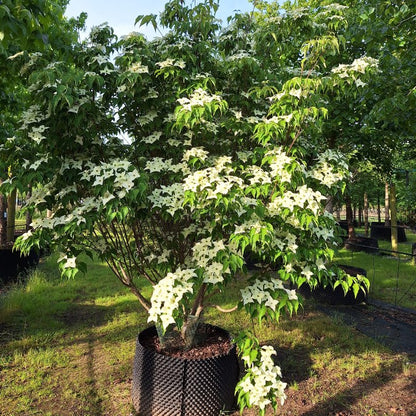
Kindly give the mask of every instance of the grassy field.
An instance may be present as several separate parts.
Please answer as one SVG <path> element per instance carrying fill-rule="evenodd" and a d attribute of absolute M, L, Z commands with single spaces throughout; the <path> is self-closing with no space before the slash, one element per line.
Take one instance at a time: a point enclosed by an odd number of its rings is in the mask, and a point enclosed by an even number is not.
<path fill-rule="evenodd" d="M 92 264 L 87 275 L 70 281 L 63 281 L 57 274 L 52 258 L 42 263 L 25 284 L 17 285 L 0 297 L 0 416 L 33 415 L 58 416 L 128 416 L 134 414 L 130 399 L 131 370 L 137 333 L 147 325 L 146 318 L 134 296 L 127 292 L 103 264 Z M 286 405 L 276 414 L 307 415 L 410 415 L 416 407 L 416 367 L 406 355 L 394 353 L 349 327 L 316 311 L 313 304 L 308 304 L 295 318 L 283 318 L 278 325 L 254 326 L 240 313 L 224 315 L 212 310 L 205 317 L 206 321 L 219 325 L 236 334 L 241 327 L 252 327 L 262 342 L 276 346 L 284 379 L 288 384 Z M 231 307 L 239 288 L 234 286 L 219 301 Z M 243 415 L 254 415 L 254 411 L 248 410 Z"/>
<path fill-rule="evenodd" d="M 354 252 L 347 250 L 341 249 L 336 257 L 336 261 L 342 264 L 347 264 L 365 269 L 371 284 L 370 291 L 370 297 L 400 306 L 416 309 L 416 265 L 412 264 L 410 255 L 401 254 L 395 257 L 390 253 L 386 252 L 379 254 L 373 255 L 362 252 Z M 406 230 L 407 241 L 399 244 L 398 252 L 411 254 L 412 243 L 416 243 L 416 234 Z M 391 250 L 391 244 L 387 241 L 378 240 L 380 249 Z M 364 230 L 358 228 L 357 233 L 364 235 Z"/>

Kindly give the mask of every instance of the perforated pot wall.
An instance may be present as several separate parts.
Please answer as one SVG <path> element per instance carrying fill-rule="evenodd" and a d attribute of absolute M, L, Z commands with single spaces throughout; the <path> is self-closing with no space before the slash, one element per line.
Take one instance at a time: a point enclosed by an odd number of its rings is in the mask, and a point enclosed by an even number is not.
<path fill-rule="evenodd" d="M 142 344 L 143 338 L 156 333 L 155 327 L 151 327 L 140 333 L 137 340 L 133 369 L 132 392 L 133 404 L 139 416 L 218 416 L 221 410 L 233 410 L 235 405 L 234 392 L 238 379 L 239 371 L 235 345 L 226 355 L 202 359 L 193 360 L 166 356 L 146 348 Z M 229 336 L 227 332 L 218 328 L 225 336 Z"/>

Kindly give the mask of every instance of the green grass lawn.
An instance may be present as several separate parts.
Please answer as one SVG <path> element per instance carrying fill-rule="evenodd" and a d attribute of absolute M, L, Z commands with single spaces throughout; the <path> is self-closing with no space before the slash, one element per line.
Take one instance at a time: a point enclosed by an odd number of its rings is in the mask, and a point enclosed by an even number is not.
<path fill-rule="evenodd" d="M 139 331 L 147 326 L 146 317 L 135 298 L 114 277 L 105 265 L 97 263 L 91 264 L 87 275 L 69 281 L 59 278 L 53 258 L 43 262 L 26 283 L 18 285 L 0 296 L 0 412 L 1 416 L 34 415 L 67 416 L 128 416 L 133 414 L 130 398 L 131 373 L 136 337 Z M 344 324 L 338 319 L 332 319 L 316 311 L 313 305 L 306 304 L 304 309 L 296 316 L 283 318 L 278 325 L 253 326 L 242 313 L 224 315 L 212 309 L 206 314 L 205 321 L 222 326 L 235 334 L 243 327 L 251 327 L 262 342 L 275 345 L 284 380 L 288 383 L 287 402 L 277 413 L 286 416 L 289 408 L 292 415 L 327 415 L 334 411 L 350 410 L 349 415 L 378 415 L 381 409 L 394 406 L 411 409 L 416 408 L 416 396 L 405 392 L 413 391 L 416 378 L 416 369 L 404 354 L 396 354 Z M 230 307 L 237 298 L 238 288 L 236 284 L 217 300 Z M 249 409 L 244 415 L 255 415 Z"/>
<path fill-rule="evenodd" d="M 387 252 L 374 255 L 361 252 L 354 252 L 343 249 L 340 250 L 335 259 L 337 262 L 363 268 L 367 271 L 367 276 L 371 282 L 370 293 L 370 297 L 400 306 L 416 309 L 416 266 L 412 264 L 411 257 L 403 254 L 396 257 Z M 399 244 L 399 252 L 407 253 L 411 254 L 412 243 L 416 243 L 416 234 L 412 232 L 406 231 L 407 241 Z M 379 240 L 379 245 L 380 249 L 391 250 L 391 242 Z M 356 233 L 364 235 L 363 229 L 358 229 Z"/>

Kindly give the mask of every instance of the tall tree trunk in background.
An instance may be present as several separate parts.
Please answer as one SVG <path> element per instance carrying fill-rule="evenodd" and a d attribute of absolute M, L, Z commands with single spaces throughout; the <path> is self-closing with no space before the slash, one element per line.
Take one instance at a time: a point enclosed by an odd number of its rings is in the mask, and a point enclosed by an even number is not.
<path fill-rule="evenodd" d="M 7 242 L 7 201 L 5 196 L 1 194 L 0 195 L 0 248 L 6 246 Z M 0 178 L 0 180 L 0 185 L 2 182 Z"/>
<path fill-rule="evenodd" d="M 390 210 L 389 191 L 389 185 L 387 181 L 385 184 L 385 226 L 390 226 Z"/>
<path fill-rule="evenodd" d="M 396 192 L 396 188 L 394 183 L 390 184 L 390 203 L 391 225 L 391 239 L 392 251 L 398 251 L 398 239 L 397 216 L 397 209 Z"/>
<path fill-rule="evenodd" d="M 10 243 L 14 241 L 15 229 L 16 210 L 16 206 L 17 190 L 15 189 L 9 193 L 7 200 L 7 241 Z"/>
<path fill-rule="evenodd" d="M 353 215 L 352 204 L 350 196 L 346 196 L 345 198 L 346 208 L 346 218 L 348 226 L 348 238 L 352 238 L 355 237 L 355 233 L 353 219 Z"/>
<path fill-rule="evenodd" d="M 363 210 L 361 205 L 359 205 L 358 210 L 358 226 L 361 227 L 363 222 Z"/>
<path fill-rule="evenodd" d="M 325 208 L 326 211 L 332 214 L 334 213 L 334 203 L 332 195 L 327 198 L 327 200 Z"/>
<path fill-rule="evenodd" d="M 26 211 L 26 230 L 27 231 L 31 229 L 32 217 L 29 211 Z M 29 186 L 29 189 L 26 196 L 27 199 L 31 197 L 31 186 Z"/>
<path fill-rule="evenodd" d="M 381 208 L 380 197 L 378 194 L 377 199 L 377 208 L 378 222 L 381 223 Z"/>
<path fill-rule="evenodd" d="M 338 207 L 336 210 L 336 218 L 338 222 L 341 220 L 341 207 Z"/>
<path fill-rule="evenodd" d="M 367 238 L 369 234 L 369 206 L 368 195 L 365 191 L 364 196 L 364 218 L 365 234 Z"/>

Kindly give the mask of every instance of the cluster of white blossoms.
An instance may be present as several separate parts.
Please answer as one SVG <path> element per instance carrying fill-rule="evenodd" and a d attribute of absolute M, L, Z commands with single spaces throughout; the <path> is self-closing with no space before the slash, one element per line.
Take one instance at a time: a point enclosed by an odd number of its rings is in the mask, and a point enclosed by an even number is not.
<path fill-rule="evenodd" d="M 261 348 L 260 352 L 261 356 L 256 363 L 252 363 L 250 357 L 243 355 L 242 359 L 248 363 L 248 375 L 238 384 L 238 388 L 247 394 L 250 407 L 257 406 L 263 410 L 268 405 L 272 403 L 270 397 L 273 396 L 279 400 L 282 406 L 286 398 L 284 391 L 287 384 L 281 381 L 282 376 L 280 367 L 275 364 L 272 357 L 276 352 L 274 348 L 266 345 Z"/>
<path fill-rule="evenodd" d="M 242 223 L 243 224 L 236 225 L 235 229 L 233 233 L 235 235 L 241 234 L 245 234 L 250 231 L 253 230 L 257 233 L 255 234 L 260 234 L 263 229 L 265 229 L 264 224 L 256 214 L 253 214 L 248 220 Z"/>
<path fill-rule="evenodd" d="M 161 323 L 163 329 L 166 330 L 171 324 L 175 324 L 174 313 L 178 308 L 181 301 L 186 293 L 192 293 L 193 289 L 192 278 L 196 277 L 195 271 L 192 269 L 187 269 L 181 270 L 180 268 L 173 273 L 169 273 L 153 287 L 153 291 L 151 299 L 151 307 L 148 313 L 148 322 Z"/>
<path fill-rule="evenodd" d="M 174 67 L 175 66 L 180 68 L 183 69 L 186 67 L 186 63 L 182 60 L 177 60 L 170 58 L 169 58 L 164 61 L 158 62 L 155 64 L 161 68 L 172 67 Z"/>
<path fill-rule="evenodd" d="M 182 210 L 183 208 L 185 194 L 183 185 L 180 183 L 173 183 L 172 185 L 166 186 L 162 185 L 160 188 L 156 188 L 148 197 L 148 198 L 152 204 L 153 208 L 157 208 L 166 209 L 166 212 L 173 216 L 176 212 Z"/>
<path fill-rule="evenodd" d="M 202 161 L 206 160 L 209 154 L 203 147 L 193 147 L 193 148 L 186 150 L 183 156 L 183 161 L 187 162 L 191 159 L 196 158 Z"/>
<path fill-rule="evenodd" d="M 317 216 L 322 207 L 320 203 L 325 197 L 319 191 L 315 191 L 306 185 L 303 185 L 297 188 L 296 192 L 287 191 L 282 195 L 275 198 L 267 207 L 269 215 L 274 216 L 280 216 L 285 208 L 292 212 L 296 206 L 303 209 L 309 209 Z"/>
<path fill-rule="evenodd" d="M 327 162 L 323 161 L 312 169 L 308 174 L 315 179 L 319 181 L 324 185 L 331 187 L 336 183 L 344 179 L 344 173 L 335 171 L 334 167 Z"/>
<path fill-rule="evenodd" d="M 142 65 L 141 62 L 136 62 L 138 63 L 133 63 L 128 69 L 129 72 L 136 73 L 149 73 L 148 66 Z"/>
<path fill-rule="evenodd" d="M 223 240 L 213 240 L 210 238 L 203 238 L 194 245 L 192 259 L 196 266 L 196 267 L 204 269 L 204 283 L 210 283 L 214 284 L 221 283 L 224 279 L 223 275 L 230 272 L 228 267 L 224 269 L 224 267 L 222 263 L 216 260 L 217 254 L 221 251 L 225 251 L 226 249 Z"/>
<path fill-rule="evenodd" d="M 163 133 L 159 131 L 155 131 L 150 135 L 141 139 L 141 142 L 148 144 L 152 144 L 159 140 L 162 134 Z"/>
<path fill-rule="evenodd" d="M 227 57 L 227 60 L 230 61 L 238 61 L 244 59 L 250 59 L 254 61 L 255 62 L 259 63 L 258 59 L 254 58 L 248 51 L 244 50 L 241 50 L 232 55 Z"/>
<path fill-rule="evenodd" d="M 221 102 L 222 100 L 221 96 L 217 95 L 210 95 L 208 92 L 201 88 L 197 88 L 191 95 L 190 97 L 184 97 L 177 100 L 183 107 L 182 110 L 185 111 L 192 111 L 192 107 L 202 107 L 214 101 Z"/>
<path fill-rule="evenodd" d="M 146 166 L 145 169 L 151 173 L 158 172 L 175 172 L 173 173 L 181 172 L 185 174 L 189 172 L 189 169 L 186 163 L 175 164 L 172 159 L 164 159 L 160 157 L 154 157 L 146 162 Z"/>
<path fill-rule="evenodd" d="M 286 289 L 283 285 L 282 281 L 278 279 L 273 278 L 269 280 L 261 280 L 257 279 L 253 284 L 241 290 L 243 305 L 255 304 L 264 305 L 275 311 L 276 307 L 279 303 L 279 300 L 274 298 L 273 295 L 277 290 L 284 295 L 285 292 L 289 300 L 298 300 L 298 298 L 295 290 Z"/>
<path fill-rule="evenodd" d="M 31 226 L 34 230 L 39 229 L 48 229 L 52 230 L 57 228 L 61 226 L 65 226 L 71 223 L 76 223 L 78 226 L 82 223 L 86 223 L 85 215 L 86 213 L 95 211 L 100 204 L 100 200 L 96 198 L 92 197 L 88 197 L 82 199 L 79 206 L 73 207 L 70 213 L 59 216 L 53 214 L 49 217 L 40 217 L 36 218 L 32 221 Z M 68 193 L 72 190 L 68 189 Z"/>
<path fill-rule="evenodd" d="M 368 68 L 378 68 L 378 60 L 370 57 L 365 56 L 360 58 L 355 59 L 352 64 L 341 64 L 336 67 L 332 69 L 332 73 L 337 74 L 341 78 L 348 78 L 353 77 L 354 79 L 353 73 L 359 73 L 364 74 Z"/>
<path fill-rule="evenodd" d="M 25 111 L 23 113 L 20 119 L 21 123 L 21 130 L 24 130 L 28 128 L 30 124 L 37 123 L 43 121 L 46 117 L 44 113 L 42 113 L 42 112 L 39 105 L 32 105 Z"/>
<path fill-rule="evenodd" d="M 40 204 L 46 202 L 45 198 L 51 195 L 55 192 L 55 190 L 53 182 L 49 182 L 49 183 L 41 187 L 33 189 L 32 192 L 31 197 L 26 200 L 26 204 L 35 206 L 36 207 Z"/>
<path fill-rule="evenodd" d="M 255 185 L 270 184 L 272 183 L 269 172 L 267 172 L 260 167 L 256 165 L 252 165 L 252 166 L 247 167 L 246 172 L 249 176 L 250 185 Z"/>
<path fill-rule="evenodd" d="M 291 174 L 287 170 L 287 166 L 293 162 L 293 158 L 289 157 L 284 151 L 281 147 L 276 147 L 266 153 L 266 157 L 269 157 L 270 174 L 273 179 L 278 178 L 280 179 L 280 182 L 290 182 L 291 178 Z"/>
<path fill-rule="evenodd" d="M 193 172 L 184 179 L 184 189 L 194 192 L 198 192 L 206 190 L 207 194 L 206 199 L 217 199 L 219 195 L 227 195 L 233 187 L 243 188 L 244 182 L 239 176 L 232 175 L 231 161 L 231 157 L 220 157 L 214 160 L 215 162 L 213 166 Z"/>
<path fill-rule="evenodd" d="M 38 127 L 32 127 L 32 129 L 28 131 L 28 137 L 34 141 L 38 144 L 43 140 L 46 138 L 43 134 L 48 128 L 48 127 L 42 125 Z"/>
<path fill-rule="evenodd" d="M 72 269 L 76 268 L 76 257 L 68 257 L 65 253 L 64 255 L 62 252 L 57 261 L 58 265 L 59 263 L 63 263 L 62 265 L 63 269 Z"/>
<path fill-rule="evenodd" d="M 148 125 L 156 119 L 158 115 L 158 112 L 153 110 L 137 118 L 137 122 L 142 126 Z"/>
<path fill-rule="evenodd" d="M 305 175 L 316 179 L 326 186 L 331 187 L 335 184 L 343 180 L 347 176 L 348 172 L 348 167 L 347 163 L 345 159 L 339 152 L 332 150 L 328 150 L 319 155 L 317 164 L 313 168 L 312 170 L 305 172 Z"/>
<path fill-rule="evenodd" d="M 132 190 L 135 186 L 135 180 L 141 176 L 137 169 L 133 167 L 129 161 L 118 159 L 108 163 L 102 163 L 98 165 L 87 166 L 81 174 L 81 180 L 92 183 L 92 187 L 99 187 L 103 186 L 105 182 L 111 179 L 112 189 L 113 193 L 109 192 L 102 200 L 104 205 L 109 201 L 117 196 L 119 198 L 124 198 L 128 192 Z"/>
<path fill-rule="evenodd" d="M 39 156 L 36 161 L 31 164 L 30 163 L 28 160 L 25 160 L 22 166 L 23 166 L 24 169 L 34 170 L 35 171 L 43 164 L 47 164 L 49 160 L 48 154 L 44 156 L 38 155 Z"/>

